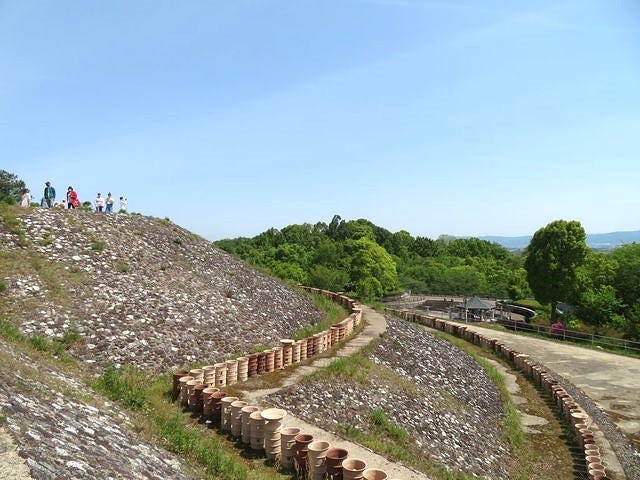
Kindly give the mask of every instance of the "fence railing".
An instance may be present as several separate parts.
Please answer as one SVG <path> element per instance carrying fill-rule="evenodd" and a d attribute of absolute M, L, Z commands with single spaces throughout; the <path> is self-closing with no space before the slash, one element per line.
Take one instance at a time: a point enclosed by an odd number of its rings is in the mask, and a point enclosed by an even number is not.
<path fill-rule="evenodd" d="M 549 326 L 539 325 L 533 325 L 521 322 L 510 320 L 500 319 L 495 322 L 513 331 L 532 332 L 542 336 L 558 339 L 567 340 L 580 343 L 587 343 L 604 347 L 616 349 L 628 350 L 636 353 L 640 353 L 640 342 L 636 341 L 587 333 L 579 331 L 567 329 L 555 329 Z"/>

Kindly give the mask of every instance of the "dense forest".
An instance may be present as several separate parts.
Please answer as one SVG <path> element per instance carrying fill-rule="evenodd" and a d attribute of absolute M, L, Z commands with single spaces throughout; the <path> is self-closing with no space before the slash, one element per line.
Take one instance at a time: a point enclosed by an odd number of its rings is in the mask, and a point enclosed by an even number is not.
<path fill-rule="evenodd" d="M 475 238 L 456 238 L 443 236 L 435 240 L 419 236 L 415 237 L 403 230 L 393 233 L 365 219 L 345 220 L 336 214 L 329 224 L 322 222 L 289 225 L 281 229 L 272 228 L 252 238 L 227 239 L 216 242 L 218 246 L 281 279 L 336 291 L 344 291 L 359 298 L 369 300 L 401 292 L 455 295 L 478 295 L 503 299 L 518 300 L 535 296 L 529 284 L 526 267 L 527 252 L 520 254 L 513 253 L 498 244 Z M 584 243 L 584 253 L 566 279 L 561 300 L 576 306 L 572 313 L 565 316 L 565 321 L 589 326 L 595 329 L 614 328 L 629 338 L 640 338 L 640 243 L 621 246 L 609 253 L 588 250 Z"/>

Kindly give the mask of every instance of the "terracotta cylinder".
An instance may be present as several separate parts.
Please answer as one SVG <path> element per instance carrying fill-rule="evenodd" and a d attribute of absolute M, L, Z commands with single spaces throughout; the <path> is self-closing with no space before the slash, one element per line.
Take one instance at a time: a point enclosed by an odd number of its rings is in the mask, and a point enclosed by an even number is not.
<path fill-rule="evenodd" d="M 266 369 L 266 364 L 267 356 L 266 352 L 259 352 L 257 355 L 257 375 L 261 375 L 265 373 Z"/>
<path fill-rule="evenodd" d="M 265 373 L 269 373 L 274 371 L 275 369 L 275 352 L 272 350 L 268 350 L 265 352 L 266 358 Z"/>
<path fill-rule="evenodd" d="M 228 360 L 224 363 L 226 364 L 226 377 L 227 385 L 232 385 L 237 383 L 238 377 L 238 360 Z"/>
<path fill-rule="evenodd" d="M 241 409 L 242 424 L 241 429 L 241 439 L 242 443 L 246 444 L 250 444 L 251 432 L 251 420 L 250 415 L 255 412 L 259 412 L 261 407 L 248 405 Z"/>
<path fill-rule="evenodd" d="M 204 373 L 202 368 L 195 368 L 197 369 L 192 369 L 189 371 L 189 375 L 195 377 L 193 378 L 199 382 L 199 383 L 203 383 L 203 375 Z"/>
<path fill-rule="evenodd" d="M 172 397 L 174 400 L 177 399 L 180 393 L 180 378 L 187 376 L 189 372 L 186 370 L 175 370 L 172 375 Z"/>
<path fill-rule="evenodd" d="M 322 480 L 325 478 L 327 470 L 326 465 L 326 453 L 330 446 L 329 442 L 323 441 L 314 441 L 309 444 L 307 448 L 308 450 L 308 455 L 309 473 L 312 480 Z"/>
<path fill-rule="evenodd" d="M 188 389 L 187 382 L 195 379 L 191 376 L 184 376 L 179 378 L 180 390 L 179 396 L 181 404 L 184 408 L 188 406 Z"/>
<path fill-rule="evenodd" d="M 386 472 L 382 470 L 376 469 L 365 469 L 363 472 L 363 478 L 366 480 L 387 480 L 388 476 Z"/>
<path fill-rule="evenodd" d="M 230 424 L 230 430 L 231 434 L 234 438 L 238 438 L 241 436 L 242 428 L 242 408 L 248 405 L 246 401 L 237 400 L 232 402 L 230 406 L 231 413 Z"/>
<path fill-rule="evenodd" d="M 237 359 L 238 365 L 238 380 L 239 382 L 243 382 L 247 380 L 248 378 L 248 358 L 246 357 L 240 357 Z"/>
<path fill-rule="evenodd" d="M 583 411 L 576 411 L 578 412 L 573 412 L 571 415 L 571 420 L 572 426 L 575 426 L 575 424 L 580 423 L 587 423 L 588 425 L 589 416 Z"/>
<path fill-rule="evenodd" d="M 293 458 L 295 454 L 295 436 L 300 433 L 300 428 L 294 427 L 289 427 L 281 429 L 281 455 L 280 462 L 283 468 L 288 469 L 293 468 Z"/>
<path fill-rule="evenodd" d="M 203 392 L 207 387 L 207 385 L 199 383 L 200 384 L 195 385 L 193 391 L 193 399 L 190 401 L 192 410 L 195 414 L 199 415 L 203 413 Z"/>
<path fill-rule="evenodd" d="M 326 453 L 326 459 L 327 473 L 330 478 L 342 479 L 342 463 L 348 456 L 348 452 L 346 449 L 338 448 L 330 448 Z"/>
<path fill-rule="evenodd" d="M 219 391 L 219 389 L 212 387 L 207 387 L 202 391 L 203 397 L 203 415 L 206 419 L 210 419 L 212 412 L 212 405 L 211 394 Z"/>
<path fill-rule="evenodd" d="M 219 427 L 221 423 L 221 402 L 222 398 L 226 397 L 227 393 L 223 391 L 214 392 L 210 395 L 211 409 L 210 419 L 213 425 Z"/>
<path fill-rule="evenodd" d="M 227 384 L 226 367 L 226 363 L 218 363 L 214 365 L 215 369 L 215 380 L 217 388 L 224 388 Z"/>
<path fill-rule="evenodd" d="M 281 343 L 283 351 L 283 367 L 287 367 L 293 363 L 293 347 L 294 339 L 281 339 Z"/>
<path fill-rule="evenodd" d="M 258 355 L 256 354 L 249 354 L 248 356 L 247 354 L 248 362 L 248 377 L 252 377 L 257 375 L 257 359 Z"/>
<path fill-rule="evenodd" d="M 362 460 L 354 458 L 348 458 L 342 461 L 343 475 L 343 480 L 358 480 L 363 478 L 363 473 L 366 468 L 366 463 Z"/>
<path fill-rule="evenodd" d="M 314 349 L 314 341 L 313 337 L 308 337 L 305 339 L 303 339 L 303 342 L 306 342 L 306 348 L 307 348 L 306 352 L 307 358 L 308 358 L 312 356 L 316 353 Z"/>
<path fill-rule="evenodd" d="M 313 435 L 305 434 L 300 433 L 294 437 L 295 443 L 294 467 L 299 477 L 303 478 L 307 478 L 308 468 L 307 458 L 308 454 L 308 446 L 313 440 Z"/>
<path fill-rule="evenodd" d="M 318 333 L 312 336 L 313 350 L 315 354 L 318 354 L 322 352 L 322 340 L 321 335 Z"/>
<path fill-rule="evenodd" d="M 597 477 L 601 477 L 605 475 L 606 475 L 605 469 L 604 465 L 603 465 L 599 463 L 595 463 L 593 464 L 589 464 L 588 469 L 589 478 L 592 479 L 596 479 Z"/>
<path fill-rule="evenodd" d="M 281 434 L 282 420 L 286 414 L 285 410 L 274 408 L 270 408 L 262 411 L 261 416 L 265 422 L 263 427 L 264 437 L 264 446 L 266 455 L 269 460 L 274 460 L 280 456 L 281 452 Z"/>
<path fill-rule="evenodd" d="M 195 380 L 190 380 L 186 382 L 187 388 L 187 405 L 189 409 L 192 409 L 194 400 L 194 395 L 193 397 L 195 385 L 196 386 L 200 383 L 198 380 L 194 379 Z"/>
<path fill-rule="evenodd" d="M 292 363 L 295 363 L 300 362 L 301 358 L 301 344 L 298 340 L 292 344 Z"/>
<path fill-rule="evenodd" d="M 215 367 L 212 365 L 208 365 L 203 367 L 202 366 L 203 374 L 203 383 L 209 386 L 211 386 L 215 387 Z"/>
<path fill-rule="evenodd" d="M 331 338 L 330 342 L 332 346 L 338 343 L 338 329 L 340 328 L 334 325 L 330 327 L 330 338 Z"/>
<path fill-rule="evenodd" d="M 298 341 L 300 348 L 300 352 L 299 356 L 301 362 L 302 361 L 306 360 L 308 356 L 307 347 L 307 343 L 306 339 L 301 339 L 303 340 Z"/>
<path fill-rule="evenodd" d="M 274 370 L 281 370 L 283 367 L 283 351 L 282 347 L 273 347 L 272 349 L 274 353 Z"/>
<path fill-rule="evenodd" d="M 264 421 L 259 410 L 250 414 L 251 423 L 250 424 L 250 443 L 251 449 L 259 451 L 264 449 L 264 435 L 263 431 Z"/>
<path fill-rule="evenodd" d="M 230 431 L 231 421 L 231 404 L 239 399 L 238 397 L 230 396 L 226 396 L 221 399 L 220 431 L 225 432 Z"/>

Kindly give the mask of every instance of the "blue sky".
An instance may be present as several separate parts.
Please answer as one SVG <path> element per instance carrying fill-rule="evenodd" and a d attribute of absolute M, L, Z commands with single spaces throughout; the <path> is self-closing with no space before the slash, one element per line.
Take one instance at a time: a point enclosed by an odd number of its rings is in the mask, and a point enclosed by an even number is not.
<path fill-rule="evenodd" d="M 0 0 L 0 168 L 18 174 L 38 198 L 47 179 L 62 193 L 72 184 L 83 200 L 92 200 L 98 191 L 127 196 L 131 211 L 167 218 L 209 239 L 255 235 L 273 226 L 330 220 L 335 213 L 346 219 L 366 218 L 394 232 L 403 229 L 414 235 L 526 235 L 556 219 L 579 220 L 589 233 L 640 229 L 640 3 L 635 0 L 475 1 L 438 0 L 142 1 L 61 1 Z"/>

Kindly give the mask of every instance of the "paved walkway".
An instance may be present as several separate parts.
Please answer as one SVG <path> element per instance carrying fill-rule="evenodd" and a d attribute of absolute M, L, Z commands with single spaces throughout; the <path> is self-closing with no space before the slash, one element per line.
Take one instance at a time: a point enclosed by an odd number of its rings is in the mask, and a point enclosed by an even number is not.
<path fill-rule="evenodd" d="M 281 387 L 268 389 L 243 391 L 242 399 L 252 404 L 260 404 L 266 395 L 274 393 L 280 389 L 298 382 L 303 376 L 308 375 L 318 368 L 325 366 L 338 357 L 350 356 L 358 351 L 386 330 L 386 322 L 385 317 L 369 307 L 362 305 L 366 325 L 360 333 L 346 342 L 344 346 L 331 357 L 319 358 L 309 365 L 297 367 L 290 375 L 283 379 Z M 302 432 L 313 435 L 315 439 L 329 442 L 331 446 L 348 450 L 349 457 L 363 459 L 369 468 L 378 468 L 386 471 L 390 479 L 395 478 L 406 480 L 429 480 L 427 476 L 399 464 L 394 463 L 364 447 L 310 424 L 299 418 L 292 415 L 288 412 L 283 421 L 283 427 L 296 427 L 301 428 Z"/>
<path fill-rule="evenodd" d="M 530 355 L 532 359 L 541 363 L 561 376 L 578 388 L 609 416 L 616 425 L 631 441 L 635 448 L 635 455 L 640 455 L 640 400 L 640 359 L 633 358 L 559 342 L 506 332 L 490 330 L 481 326 L 467 325 L 469 330 L 476 331 L 497 339 L 522 353 Z M 623 468 L 610 445 L 607 438 L 601 439 L 607 451 L 605 457 L 615 478 L 625 478 Z"/>

